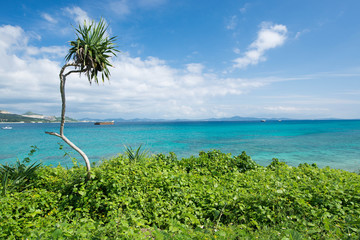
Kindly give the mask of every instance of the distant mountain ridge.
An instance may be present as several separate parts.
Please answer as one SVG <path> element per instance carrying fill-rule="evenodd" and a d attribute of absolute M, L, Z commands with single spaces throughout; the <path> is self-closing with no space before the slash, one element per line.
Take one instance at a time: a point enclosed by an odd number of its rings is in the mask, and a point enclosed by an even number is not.
<path fill-rule="evenodd" d="M 106 121 L 125 122 L 185 122 L 206 121 L 236 121 L 258 121 L 265 120 L 269 121 L 288 120 L 292 120 L 288 118 L 262 118 L 248 117 L 232 116 L 234 117 L 221 118 L 217 118 L 197 119 L 159 119 L 139 118 L 130 119 L 116 118 L 99 119 L 91 118 L 85 118 L 79 119 L 79 121 L 96 122 Z"/>
<path fill-rule="evenodd" d="M 297 119 L 285 118 L 268 118 L 246 117 L 234 116 L 232 117 L 217 118 L 195 119 L 161 119 L 139 118 L 130 119 L 116 118 L 108 118 L 104 119 L 96 118 L 82 118 L 77 120 L 72 118 L 66 117 L 66 122 L 100 122 L 104 121 L 127 122 L 188 122 L 207 122 L 217 122 L 224 121 L 222 122 L 241 121 L 272 121 L 293 120 Z M 0 110 L 0 122 L 60 122 L 62 118 L 53 116 L 47 116 L 29 111 L 21 115 L 19 114 L 14 114 L 4 110 Z M 311 119 L 314 120 L 340 120 L 342 119 L 330 118 L 326 118 L 322 119 Z"/>
<path fill-rule="evenodd" d="M 20 114 L 23 115 L 43 115 L 41 114 L 36 113 L 29 111 L 25 112 L 27 113 Z"/>
<path fill-rule="evenodd" d="M 205 120 L 207 121 L 259 121 L 263 120 L 260 118 L 248 117 L 232 116 L 234 117 L 220 118 L 211 118 Z"/>

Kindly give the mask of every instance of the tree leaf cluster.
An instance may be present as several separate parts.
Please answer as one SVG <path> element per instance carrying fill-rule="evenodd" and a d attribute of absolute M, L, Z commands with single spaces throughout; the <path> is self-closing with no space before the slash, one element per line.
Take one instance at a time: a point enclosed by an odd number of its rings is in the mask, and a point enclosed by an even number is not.
<path fill-rule="evenodd" d="M 126 154 L 130 162 L 135 162 L 135 163 L 139 161 L 144 161 L 146 158 L 148 154 L 148 152 L 147 150 L 143 150 L 141 149 L 142 145 L 140 145 L 136 150 L 134 149 L 130 146 L 125 146 L 125 156 Z"/>
<path fill-rule="evenodd" d="M 65 58 L 66 62 L 68 62 L 72 59 L 81 72 L 84 72 L 88 78 L 90 84 L 93 80 L 98 84 L 98 74 L 101 73 L 103 83 L 105 78 L 109 80 L 110 74 L 108 67 L 112 67 L 109 58 L 115 56 L 118 51 L 115 46 L 116 37 L 107 37 L 107 31 L 108 27 L 104 19 L 100 19 L 98 23 L 93 22 L 87 23 L 85 20 L 83 25 L 80 24 L 76 30 L 77 39 L 74 41 L 70 41 L 71 48 L 69 50 Z"/>

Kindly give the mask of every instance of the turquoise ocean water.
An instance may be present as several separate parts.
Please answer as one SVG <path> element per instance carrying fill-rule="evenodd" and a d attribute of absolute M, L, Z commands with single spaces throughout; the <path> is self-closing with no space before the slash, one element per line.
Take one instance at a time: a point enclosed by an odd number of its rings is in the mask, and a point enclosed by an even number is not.
<path fill-rule="evenodd" d="M 244 151 L 260 164 L 265 166 L 275 157 L 286 162 L 294 167 L 301 163 L 317 163 L 319 167 L 329 166 L 333 168 L 338 168 L 351 171 L 358 171 L 360 167 L 360 120 L 337 120 L 335 121 L 268 121 L 264 123 L 260 122 L 183 122 L 139 123 L 115 123 L 115 125 L 101 126 L 96 126 L 91 123 L 65 123 L 65 135 L 72 141 L 86 152 L 92 162 L 98 161 L 124 152 L 124 145 L 130 145 L 135 149 L 141 144 L 153 154 L 175 152 L 179 158 L 197 154 L 201 151 L 216 149 L 237 155 Z M 32 158 L 45 164 L 72 166 L 72 160 L 67 156 L 63 157 L 64 151 L 77 158 L 82 162 L 81 158 L 77 153 L 66 146 L 59 138 L 45 134 L 45 131 L 59 131 L 59 123 L 44 124 L 6 124 L 13 127 L 12 131 L 0 129 L 0 163 L 8 163 L 15 162 L 17 158 L 23 159 L 29 151 L 31 145 L 36 145 L 39 149 Z M 64 150 L 59 150 L 59 143 L 64 145 Z"/>

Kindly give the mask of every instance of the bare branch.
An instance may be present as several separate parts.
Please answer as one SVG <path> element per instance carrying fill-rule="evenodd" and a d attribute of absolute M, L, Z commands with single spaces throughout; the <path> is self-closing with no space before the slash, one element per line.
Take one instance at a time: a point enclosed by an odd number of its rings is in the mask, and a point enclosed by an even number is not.
<path fill-rule="evenodd" d="M 72 70 L 63 75 L 65 77 L 66 77 L 72 73 L 78 73 L 85 72 L 85 68 L 84 70 Z"/>
<path fill-rule="evenodd" d="M 65 78 L 69 75 L 73 73 L 78 73 L 87 72 L 88 70 L 88 68 L 85 68 L 81 70 L 82 69 L 78 70 L 72 70 L 64 74 L 63 72 L 64 72 L 66 67 L 72 66 L 76 67 L 75 68 L 79 66 L 79 64 L 73 63 L 69 63 L 71 64 L 66 64 L 62 69 L 60 73 L 61 76 L 61 73 L 64 78 Z"/>
<path fill-rule="evenodd" d="M 74 66 L 75 67 L 79 64 L 73 63 L 68 63 L 64 65 L 61 70 L 59 74 L 61 77 L 63 74 L 63 73 L 67 67 Z"/>
<path fill-rule="evenodd" d="M 61 138 L 61 135 L 57 133 L 53 132 L 44 132 L 47 134 L 56 136 Z"/>

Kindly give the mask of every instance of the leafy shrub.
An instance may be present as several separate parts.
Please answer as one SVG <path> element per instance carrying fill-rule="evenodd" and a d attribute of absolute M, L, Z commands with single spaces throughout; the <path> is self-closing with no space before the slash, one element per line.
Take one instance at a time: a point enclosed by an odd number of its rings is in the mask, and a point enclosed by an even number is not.
<path fill-rule="evenodd" d="M 242 154 L 234 158 L 236 162 L 236 165 L 240 172 L 245 172 L 249 170 L 253 170 L 259 167 L 259 166 L 256 162 L 252 160 L 250 156 L 246 155 L 246 152 L 244 151 L 243 150 Z"/>
<path fill-rule="evenodd" d="M 172 165 L 176 162 L 174 161 L 178 161 L 176 154 L 172 152 L 170 152 L 167 156 L 161 153 L 156 155 L 155 156 L 155 160 L 159 162 L 162 162 L 167 165 Z"/>
<path fill-rule="evenodd" d="M 202 174 L 214 176 L 220 176 L 232 172 L 237 171 L 242 173 L 251 170 L 255 169 L 260 166 L 256 162 L 252 160 L 250 156 L 246 155 L 246 152 L 242 152 L 242 154 L 238 156 L 233 157 L 229 154 L 222 153 L 217 150 L 206 152 L 200 152 L 198 157 L 191 157 L 188 159 L 182 159 L 179 164 L 179 165 L 184 167 L 187 172 L 198 172 Z"/>
<path fill-rule="evenodd" d="M 34 163 L 28 166 L 25 164 L 31 161 L 30 157 L 36 152 L 37 148 L 36 146 L 31 146 L 32 148 L 29 153 L 28 156 L 21 161 L 17 160 L 16 164 L 10 165 L 6 165 L 0 164 L 0 175 L 2 191 L 1 192 L 3 196 L 8 192 L 15 191 L 13 190 L 22 191 L 27 188 L 31 185 L 31 180 L 35 178 L 35 172 L 41 167 L 41 163 L 38 164 Z"/>
<path fill-rule="evenodd" d="M 273 158 L 271 163 L 266 167 L 269 169 L 274 170 L 282 167 L 287 166 L 285 162 L 282 162 L 277 159 L 278 158 Z"/>
<path fill-rule="evenodd" d="M 44 166 L 40 167 L 33 185 L 25 191 L 13 192 L 0 197 L 0 238 L 89 239 L 258 239 L 356 239 L 360 237 L 360 176 L 354 173 L 327 168 L 321 169 L 308 164 L 303 164 L 298 167 L 290 167 L 276 160 L 266 168 L 256 165 L 245 152 L 235 157 L 215 150 L 207 153 L 201 151 L 199 156 L 178 160 L 174 154 L 165 155 L 161 154 L 134 163 L 125 154 L 105 161 L 93 168 L 92 180 L 86 182 L 86 169 L 82 166 L 66 169 L 60 166 L 54 167 Z"/>

